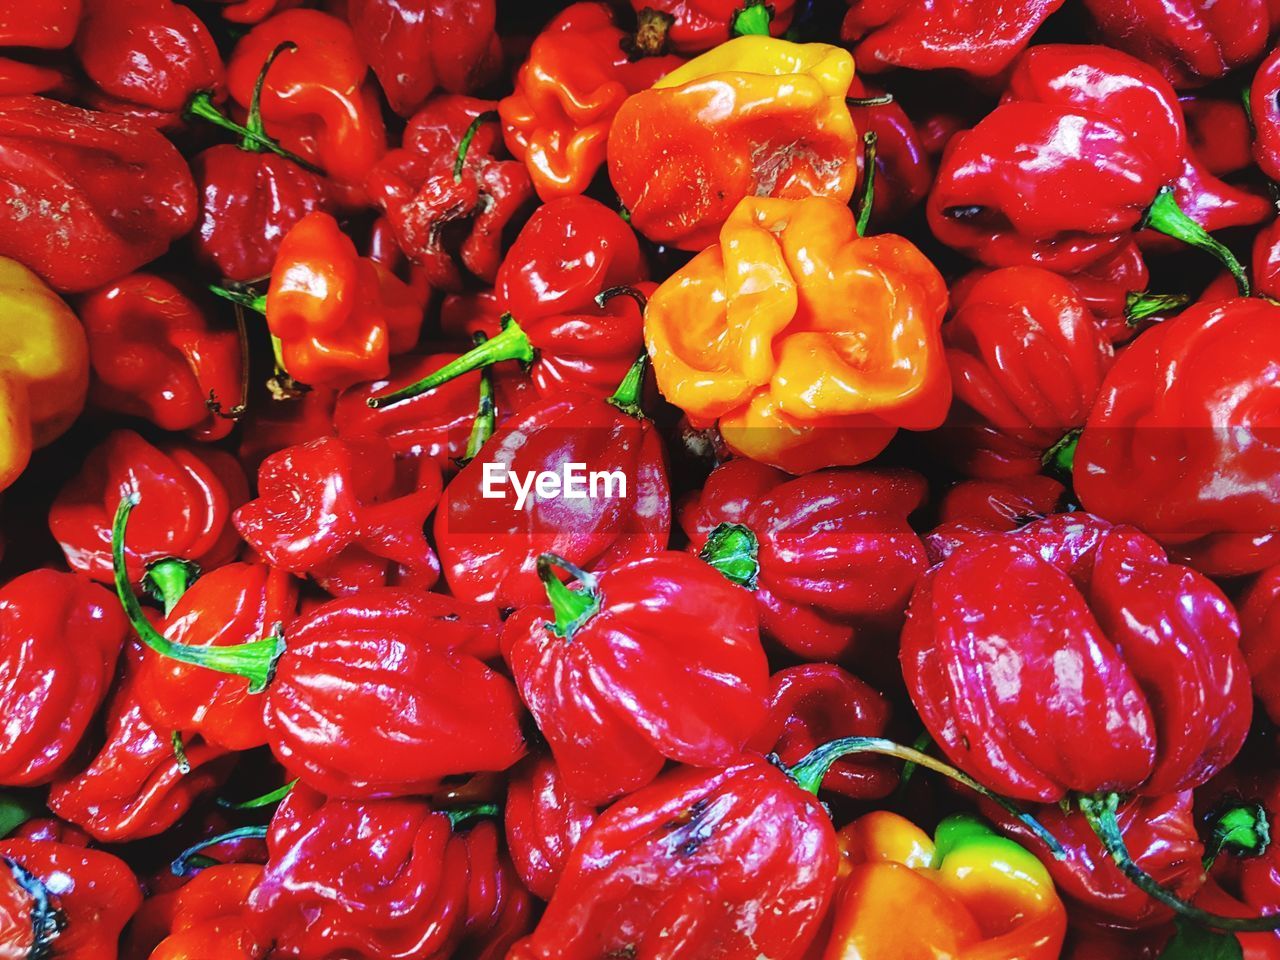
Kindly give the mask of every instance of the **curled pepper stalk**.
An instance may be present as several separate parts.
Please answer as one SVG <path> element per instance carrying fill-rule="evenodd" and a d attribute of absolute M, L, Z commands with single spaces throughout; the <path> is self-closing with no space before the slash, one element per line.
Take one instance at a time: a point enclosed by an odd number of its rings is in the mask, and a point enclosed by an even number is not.
<path fill-rule="evenodd" d="M 52 956 L 54 942 L 66 926 L 65 917 L 54 906 L 50 892 L 42 881 L 10 857 L 2 857 L 3 862 L 15 882 L 32 900 L 30 919 L 32 938 L 27 957 L 31 960 L 43 960 Z"/>
<path fill-rule="evenodd" d="M 230 646 L 198 646 L 172 642 L 157 631 L 146 618 L 138 598 L 131 586 L 124 558 L 124 541 L 129 515 L 141 500 L 136 490 L 125 496 L 119 504 L 112 527 L 112 549 L 114 580 L 117 594 L 133 628 L 141 641 L 161 655 L 183 662 L 225 673 L 241 676 L 249 680 L 251 693 L 260 693 L 271 682 L 278 660 L 286 649 L 281 624 L 276 624 L 270 635 L 264 638 Z"/>
<path fill-rule="evenodd" d="M 460 140 L 452 170 L 454 183 L 461 183 L 466 159 L 470 146 L 482 125 L 487 122 L 496 122 L 499 118 L 497 111 L 483 111 L 474 118 Z"/>
<path fill-rule="evenodd" d="M 240 395 L 235 404 L 229 408 L 225 408 L 212 389 L 206 401 L 207 409 L 217 418 L 238 421 L 243 417 L 248 408 L 249 394 L 249 378 L 251 366 L 251 356 L 247 325 L 242 305 L 236 302 L 234 310 L 240 353 Z"/>
<path fill-rule="evenodd" d="M 171 862 L 170 869 L 174 876 L 184 877 L 193 869 L 215 865 L 219 862 L 200 855 L 202 851 L 220 843 L 243 839 L 266 839 L 268 827 L 264 825 L 239 827 L 200 841 L 184 850 Z"/>
<path fill-rule="evenodd" d="M 1249 297 L 1251 290 L 1250 283 L 1244 268 L 1232 252 L 1224 245 L 1209 234 L 1202 226 L 1192 219 L 1178 206 L 1172 187 L 1166 185 L 1160 189 L 1139 224 L 1139 228 L 1150 228 L 1209 253 L 1218 259 L 1234 278 L 1240 296 Z"/>

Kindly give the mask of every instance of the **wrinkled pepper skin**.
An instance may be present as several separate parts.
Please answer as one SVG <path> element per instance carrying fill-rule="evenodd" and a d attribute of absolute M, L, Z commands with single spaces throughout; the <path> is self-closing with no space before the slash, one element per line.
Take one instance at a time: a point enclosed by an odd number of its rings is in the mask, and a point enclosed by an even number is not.
<path fill-rule="evenodd" d="M 438 89 L 455 94 L 469 94 L 490 80 L 501 57 L 495 29 L 496 11 L 493 0 L 348 0 L 346 14 L 362 57 L 371 66 L 393 111 L 407 118 L 423 105 L 431 93 Z"/>
<path fill-rule="evenodd" d="M 135 120 L 83 109 L 40 97 L 0 97 L 0 255 L 18 258 L 58 291 L 80 292 L 98 287 L 134 270 L 165 252 L 172 241 L 188 232 L 195 221 L 196 201 L 194 181 L 183 157 L 159 132 Z"/>
<path fill-rule="evenodd" d="M 1088 308 L 1069 281 L 1039 267 L 1010 267 L 987 273 L 954 295 L 955 313 L 942 329 L 955 397 L 944 440 L 960 470 L 971 476 L 996 478 L 1038 474 L 1044 454 L 1069 431 L 1083 426 L 1113 359 L 1113 351 Z"/>
<path fill-rule="evenodd" d="M 406 485 L 399 476 L 390 445 L 376 437 L 345 439 L 329 437 L 279 451 L 265 458 L 258 472 L 258 497 L 241 506 L 232 517 L 236 528 L 247 543 L 271 565 L 299 576 L 310 576 L 332 595 L 348 595 L 370 586 L 401 585 L 430 589 L 439 578 L 440 564 L 426 540 L 423 527 L 440 496 L 442 482 L 439 469 L 430 460 L 420 464 L 412 483 Z"/>
<path fill-rule="evenodd" d="M 1075 919 L 1115 930 L 1147 930 L 1169 922 L 1174 914 L 1132 883 L 1120 871 L 1077 809 L 1066 812 L 1056 805 L 1038 806 L 1029 811 L 1063 847 L 1066 856 L 1059 860 L 1027 826 L 993 803 L 983 802 L 983 810 L 1008 834 L 1035 853 L 1051 874 L 1060 893 L 1071 905 Z M 1182 898 L 1192 899 L 1205 881 L 1202 860 L 1204 849 L 1198 835 L 1190 790 L 1157 796 L 1127 800 L 1118 808 L 1117 821 L 1127 849 L 1139 867 Z"/>
<path fill-rule="evenodd" d="M 1068 918 L 1048 872 L 1029 851 L 995 833 L 986 823 L 964 814 L 949 817 L 938 826 L 934 840 L 901 816 L 881 810 L 856 820 L 840 831 L 843 874 L 832 907 L 829 938 L 822 960 L 904 960 L 908 958 L 945 957 L 960 960 L 1059 960 Z M 902 905 L 912 904 L 911 922 L 903 923 Z"/>
<path fill-rule="evenodd" d="M 387 153 L 372 170 L 367 187 L 371 199 L 385 210 L 397 244 L 410 260 L 422 267 L 431 286 L 457 292 L 474 279 L 492 285 L 502 259 L 503 233 L 514 218 L 525 210 L 533 196 L 532 184 L 523 165 L 504 156 L 498 120 L 480 121 L 466 150 L 463 164 L 455 176 L 455 164 L 461 142 L 477 119 L 493 111 L 496 103 L 464 96 L 444 95 L 432 98 L 407 124 L 402 146 Z"/>
<path fill-rule="evenodd" d="M 847 0 L 849 7 L 841 27 L 841 38 L 852 46 L 855 59 L 863 71 L 877 73 L 900 66 L 914 70 L 955 69 L 981 78 L 998 76 L 1022 52 L 1043 22 L 1062 5 L 1062 0 L 1019 0 L 1012 4 L 989 0 L 978 2 L 911 0 Z"/>
<path fill-rule="evenodd" d="M 370 801 L 329 800 L 312 790 L 299 786 L 285 799 L 273 818 L 268 839 L 270 856 L 261 880 L 249 896 L 249 904 L 275 939 L 275 956 L 303 959 L 353 955 L 374 960 L 443 960 L 464 954 L 452 953 L 487 904 L 485 900 L 502 868 L 493 845 L 478 843 L 476 835 L 494 831 L 492 823 L 452 827 L 449 816 L 417 799 Z"/>
<path fill-rule="evenodd" d="M 1273 722 L 1280 718 L 1280 566 L 1275 566 L 1261 572 L 1247 587 L 1237 602 L 1242 628 L 1242 648 L 1251 673 L 1254 693 Z"/>
<path fill-rule="evenodd" d="M 103 110 L 128 114 L 163 125 L 176 125 L 189 102 L 197 93 L 209 93 L 220 99 L 225 93 L 225 73 L 222 60 L 209 30 L 192 10 L 171 0 L 87 0 L 75 50 L 81 67 L 98 90 L 93 103 Z"/>
<path fill-rule="evenodd" d="M 606 144 L 613 120 L 626 97 L 645 90 L 684 61 L 676 56 L 643 56 L 633 60 L 624 48 L 628 36 L 615 25 L 613 14 L 605 3 L 587 2 L 571 4 L 559 13 L 536 38 L 525 63 L 516 75 L 514 92 L 498 104 L 507 148 L 526 165 L 535 189 L 543 201 L 584 192 L 606 159 Z"/>
<path fill-rule="evenodd" d="M 705 767 L 730 763 L 764 719 L 769 684 L 767 661 L 759 640 L 755 609 L 751 597 L 708 565 L 684 553 L 667 552 L 609 568 L 598 577 L 577 585 L 598 603 L 586 617 L 566 625 L 552 593 L 552 606 L 531 605 L 518 610 L 503 625 L 502 648 L 520 693 L 549 744 L 570 795 L 598 806 L 650 783 L 668 760 Z"/>
<path fill-rule="evenodd" d="M 58 775 L 69 761 L 109 691 L 127 627 L 115 599 L 100 586 L 78 576 L 40 568 L 14 578 L 0 590 L 0 711 L 11 721 L 0 729 L 0 785 L 27 786 L 46 782 Z"/>
<path fill-rule="evenodd" d="M 749 744 L 749 749 L 767 756 L 773 754 L 785 765 L 793 765 L 823 744 L 841 737 L 878 737 L 884 734 L 890 718 L 890 703 L 873 688 L 840 667 L 830 663 L 811 663 L 783 669 L 772 676 L 766 717 Z M 821 782 L 824 791 L 853 799 L 880 799 L 890 794 L 898 783 L 898 776 L 882 763 L 849 757 L 835 761 Z"/>
<path fill-rule="evenodd" d="M 235 421 L 212 412 L 211 403 L 228 412 L 240 403 L 244 372 L 239 337 L 233 328 L 214 326 L 206 310 L 169 279 L 147 273 L 134 273 L 87 295 L 80 303 L 80 315 L 89 344 L 89 357 L 93 375 L 89 402 L 100 410 L 143 418 L 168 431 L 189 431 L 198 440 L 218 440 L 230 434 Z"/>
<path fill-rule="evenodd" d="M 951 761 L 997 792 L 1015 798 L 1054 803 L 1070 792 L 1136 792 L 1151 797 L 1199 786 L 1228 764 L 1242 745 L 1253 713 L 1249 678 L 1239 647 L 1239 626 L 1235 612 L 1214 583 L 1190 569 L 1170 562 L 1156 543 L 1139 531 L 1078 513 L 1053 515 L 1011 534 L 997 535 L 962 546 L 919 581 L 902 636 L 901 660 L 908 689 L 928 731 Z M 983 664 L 1008 664 L 1009 675 L 991 676 Z"/>
<path fill-rule="evenodd" d="M 744 198 L 826 198 L 844 205 L 853 194 L 861 145 L 845 100 L 853 77 L 853 60 L 846 50 L 823 44 L 798 44 L 756 35 L 732 39 L 665 75 L 649 89 L 629 97 L 618 111 L 608 137 L 609 176 L 635 229 L 654 242 L 697 251 L 714 243 L 724 225 Z"/>
<path fill-rule="evenodd" d="M 509 775 L 503 817 L 508 847 L 519 878 L 535 896 L 547 901 L 553 895 L 571 853 L 598 816 L 595 807 L 574 798 L 566 788 L 563 776 L 553 757 L 545 754 L 525 758 Z"/>
<path fill-rule="evenodd" d="M 751 198 L 738 205 L 720 232 L 720 239 L 661 284 L 651 299 L 645 317 L 645 338 L 661 392 L 701 427 L 717 421 L 727 446 L 736 453 L 793 473 L 865 462 L 881 452 L 899 428 L 923 430 L 939 426 L 952 396 L 939 332 L 948 299 L 940 273 L 912 244 L 898 236 L 858 237 L 853 214 L 843 203 L 818 197 L 795 201 Z"/>
<path fill-rule="evenodd" d="M 417 343 L 425 307 L 417 292 L 374 260 L 358 256 L 354 244 L 330 214 L 315 210 L 296 223 L 280 243 L 265 304 L 267 325 L 280 343 L 280 355 L 288 375 L 308 386 L 341 389 L 360 381 L 387 376 L 390 356 L 408 351 Z"/>
<path fill-rule="evenodd" d="M 1194 0 L 1084 0 L 1103 42 L 1122 50 L 1156 68 L 1176 88 L 1199 87 L 1259 59 L 1266 50 L 1280 10 L 1266 0 L 1234 0 L 1207 4 Z"/>
<path fill-rule="evenodd" d="M 204 869 L 174 894 L 167 934 L 147 956 L 147 960 L 197 960 L 201 957 L 218 957 L 222 960 L 265 960 L 271 947 L 271 936 L 258 915 L 249 910 L 246 904 L 263 873 L 262 867 L 255 864 L 227 863 Z"/>
<path fill-rule="evenodd" d="M 686 54 L 701 53 L 731 39 L 733 24 L 737 14 L 750 5 L 739 0 L 630 0 L 632 7 L 639 16 L 647 9 L 659 11 L 673 18 L 664 36 L 673 49 Z M 795 10 L 795 0 L 777 0 L 769 4 L 769 33 L 780 37 L 790 27 Z"/>
<path fill-rule="evenodd" d="M 6 321 L 0 327 L 0 352 L 7 359 L 0 374 L 0 422 L 3 426 L 3 440 L 0 444 L 0 490 L 10 485 L 25 470 L 34 448 L 45 446 L 69 428 L 84 406 L 89 380 L 89 350 L 84 330 L 73 311 L 37 275 L 17 261 L 0 256 L 0 308 Z"/>
<path fill-rule="evenodd" d="M 779 769 L 761 759 L 746 757 L 718 770 L 677 769 L 605 810 L 574 849 L 561 881 L 534 933 L 511 951 L 508 960 L 594 960 L 606 956 L 633 956 L 640 960 L 727 960 L 762 956 L 777 960 L 799 960 L 816 934 L 834 887 L 838 855 L 835 835 L 823 807 Z"/>
<path fill-rule="evenodd" d="M 148 507 L 130 529 L 125 545 L 126 564 L 131 581 L 138 583 L 151 562 L 173 556 L 212 569 L 232 559 L 241 547 L 231 520 L 231 513 L 248 498 L 248 482 L 236 460 L 221 450 L 175 444 L 154 446 L 132 431 L 116 430 L 86 456 L 82 470 L 58 494 L 49 512 L 49 527 L 72 568 L 104 583 L 112 583 L 111 526 L 119 501 L 134 490 L 148 501 Z"/>
<path fill-rule="evenodd" d="M 931 566 L 945 559 L 962 544 L 994 533 L 1009 532 L 1057 511 L 1065 494 L 1064 485 L 1049 476 L 1034 474 L 997 480 L 966 480 L 947 491 L 938 504 L 938 525 L 923 537 Z"/>
<path fill-rule="evenodd" d="M 0 954 L 10 958 L 49 957 L 59 960 L 116 960 L 121 931 L 142 902 L 142 890 L 126 863 L 109 853 L 53 842 L 35 842 L 11 839 L 0 841 Z M 62 915 L 60 927 L 53 922 L 53 911 Z"/>
<path fill-rule="evenodd" d="M 337 181 L 359 192 L 372 166 L 386 150 L 386 133 L 376 90 L 366 79 L 369 70 L 359 51 L 355 37 L 345 22 L 319 10 L 282 11 L 262 21 L 238 42 L 226 67 L 229 95 L 247 110 L 258 74 L 272 51 L 283 42 L 295 42 L 297 49 L 280 57 L 272 68 L 262 89 L 261 112 L 267 133 L 287 149 L 315 163 Z"/>
<path fill-rule="evenodd" d="M 1262 298 L 1200 303 L 1144 334 L 1123 352 L 1108 374 L 1075 454 L 1075 487 L 1083 506 L 1115 522 L 1134 524 L 1204 574 L 1229 576 L 1252 573 L 1280 561 L 1280 451 L 1275 432 L 1280 408 L 1280 384 L 1273 372 L 1280 308 Z"/>
<path fill-rule="evenodd" d="M 363 589 L 357 596 L 329 601 L 296 620 L 286 635 L 286 650 L 263 700 L 264 717 L 273 752 L 290 774 L 330 796 L 358 797 L 399 796 L 429 792 L 444 778 L 464 773 L 504 770 L 516 763 L 526 750 L 519 727 L 522 710 L 513 684 L 480 660 L 491 651 L 475 649 L 472 629 L 449 628 L 459 613 L 429 594 L 389 587 Z"/>
<path fill-rule="evenodd" d="M 906 518 L 925 503 L 927 488 L 923 477 L 906 470 L 828 470 L 796 478 L 754 461 L 734 459 L 714 469 L 703 488 L 681 506 L 678 519 L 694 555 L 704 550 L 708 537 L 719 524 L 736 524 L 748 528 L 756 544 L 755 596 L 762 632 L 805 660 L 837 660 L 857 651 L 861 641 L 900 629 L 910 592 L 928 564 L 923 545 Z"/>

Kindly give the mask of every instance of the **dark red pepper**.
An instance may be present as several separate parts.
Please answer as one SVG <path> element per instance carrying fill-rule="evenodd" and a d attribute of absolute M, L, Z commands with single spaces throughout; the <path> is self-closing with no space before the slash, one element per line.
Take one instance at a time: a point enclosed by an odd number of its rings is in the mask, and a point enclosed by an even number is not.
<path fill-rule="evenodd" d="M 262 461 L 268 456 L 284 449 L 335 434 L 333 419 L 337 392 L 329 388 L 314 388 L 289 395 L 269 398 L 255 407 L 253 416 L 248 418 L 241 433 L 238 455 L 246 470 L 255 474 Z"/>
<path fill-rule="evenodd" d="M 1040 519 L 1057 510 L 1065 492 L 1063 484 L 1043 473 L 997 480 L 965 480 L 948 490 L 938 504 L 938 525 L 923 537 L 931 566 L 946 558 L 961 544 L 995 533 L 1013 531 L 1030 522 Z"/>
<path fill-rule="evenodd" d="M 1237 604 L 1242 628 L 1242 648 L 1251 673 L 1254 693 L 1273 721 L 1280 722 L 1280 565 L 1260 572 L 1244 591 Z"/>
<path fill-rule="evenodd" d="M 1188 141 L 1192 152 L 1202 165 L 1214 176 L 1221 177 L 1241 171 L 1251 165 L 1253 134 L 1248 111 L 1240 101 L 1235 99 L 1221 99 L 1207 94 L 1183 94 L 1179 97 L 1187 127 Z"/>
<path fill-rule="evenodd" d="M 872 213 L 879 225 L 892 222 L 909 212 L 928 195 L 934 173 L 932 160 L 915 126 L 896 100 L 885 98 L 884 92 L 856 76 L 849 87 L 850 113 L 859 132 L 875 135 L 874 167 L 876 180 L 874 185 Z M 865 189 L 866 170 L 860 167 L 860 191 Z"/>
<path fill-rule="evenodd" d="M 529 756 L 511 771 L 508 781 L 503 820 L 509 849 L 520 879 L 533 894 L 546 901 L 553 895 L 571 853 L 598 815 L 596 808 L 574 798 L 569 792 L 554 758 L 548 754 Z"/>

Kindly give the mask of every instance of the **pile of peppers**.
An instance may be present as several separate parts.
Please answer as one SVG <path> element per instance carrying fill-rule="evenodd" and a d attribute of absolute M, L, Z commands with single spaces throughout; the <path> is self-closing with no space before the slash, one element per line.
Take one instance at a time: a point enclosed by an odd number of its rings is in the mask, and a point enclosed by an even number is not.
<path fill-rule="evenodd" d="M 1280 960 L 1280 5 L 1251 0 L 30 0 L 0 12 L 0 960 Z"/>

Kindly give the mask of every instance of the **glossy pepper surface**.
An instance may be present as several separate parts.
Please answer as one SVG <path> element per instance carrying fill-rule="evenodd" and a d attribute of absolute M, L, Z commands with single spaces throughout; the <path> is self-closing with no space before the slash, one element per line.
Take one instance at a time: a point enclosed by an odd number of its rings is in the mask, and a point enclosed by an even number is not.
<path fill-rule="evenodd" d="M 1199 570 L 1214 575 L 1238 575 L 1260 570 L 1280 559 L 1280 488 L 1272 481 L 1280 463 L 1280 447 L 1275 434 L 1280 408 L 1272 359 L 1280 309 L 1262 298 L 1200 303 L 1138 338 L 1109 372 L 1075 453 L 1075 486 L 1084 506 L 1114 521 L 1134 524 Z"/>
<path fill-rule="evenodd" d="M 1280 565 L 1263 571 L 1251 582 L 1237 602 L 1242 628 L 1242 648 L 1251 673 L 1254 693 L 1273 721 L 1280 717 Z"/>
<path fill-rule="evenodd" d="M 1239 626 L 1235 612 L 1216 585 L 1190 569 L 1169 562 L 1157 544 L 1134 528 L 1117 527 L 1085 514 L 1060 514 L 1032 523 L 1016 533 L 991 536 L 963 546 L 923 577 L 912 599 L 901 648 L 904 679 L 929 733 L 953 762 L 996 791 L 1015 798 L 1055 802 L 1070 792 L 1138 791 L 1151 797 L 1197 786 L 1227 765 L 1242 745 L 1253 711 L 1248 675 L 1239 647 Z M 1006 664 L 1008 673 L 989 673 L 982 664 Z"/>
<path fill-rule="evenodd" d="M 42 97 L 2 97 L 0 105 L 0 254 L 18 258 L 58 291 L 89 290 L 128 273 L 165 252 L 171 242 L 191 229 L 196 211 L 194 183 L 185 161 L 165 137 L 139 121 L 75 107 Z"/>
<path fill-rule="evenodd" d="M 80 315 L 89 342 L 89 357 L 93 375 L 90 397 L 92 405 L 102 410 L 143 418 L 168 431 L 188 431 L 199 440 L 216 440 L 228 435 L 236 423 L 231 418 L 242 399 L 244 372 L 240 340 L 234 328 L 214 324 L 208 311 L 168 279 L 149 273 L 135 273 L 97 290 L 81 300 Z"/>
<path fill-rule="evenodd" d="M 1257 70 L 1250 87 L 1249 107 L 1251 124 L 1254 132 L 1253 156 L 1260 169 L 1273 181 L 1280 180 L 1280 47 L 1270 53 Z"/>
<path fill-rule="evenodd" d="M 13 722 L 4 725 L 0 753 L 0 784 L 22 786 L 50 781 L 67 765 L 108 693 L 125 636 L 125 625 L 115 601 L 100 586 L 75 575 L 40 568 L 10 580 L 0 592 L 0 708 Z"/>
<path fill-rule="evenodd" d="M 676 769 L 607 809 L 575 847 L 561 881 L 534 933 L 511 951 L 509 960 L 591 960 L 612 954 L 680 960 L 711 960 L 763 956 L 779 960 L 799 960 L 814 937 L 833 890 L 838 855 L 834 831 L 819 803 L 778 768 L 759 758 L 745 757 L 720 770 Z"/>
<path fill-rule="evenodd" d="M 748 197 L 796 199 L 819 196 L 847 204 L 855 186 L 860 145 L 845 99 L 853 77 L 853 60 L 846 50 L 823 44 L 798 44 L 754 35 L 728 41 L 665 75 L 647 90 L 629 97 L 618 111 L 608 137 L 609 176 L 636 230 L 653 241 L 697 251 L 713 243 L 741 200 Z"/>
<path fill-rule="evenodd" d="M 628 56 L 626 35 L 615 23 L 613 14 L 604 3 L 586 2 L 568 5 L 540 32 L 516 77 L 514 91 L 498 104 L 508 150 L 526 164 L 535 189 L 544 201 L 585 191 L 606 159 L 606 142 L 614 118 L 626 97 L 646 89 L 684 61 L 672 55 Z"/>
<path fill-rule="evenodd" d="M 909 241 L 892 235 L 858 237 L 852 210 L 835 200 L 814 197 L 797 201 L 748 198 L 738 205 L 720 232 L 720 240 L 667 279 L 652 296 L 645 317 L 645 336 L 661 392 L 700 426 L 716 422 L 730 450 L 796 474 L 827 466 L 860 464 L 882 451 L 899 428 L 926 430 L 942 423 L 952 394 L 939 334 L 947 298 L 941 275 Z"/>
<path fill-rule="evenodd" d="M 1068 918 L 1047 871 L 1026 848 L 1000 836 L 982 820 L 959 814 L 941 822 L 933 839 L 903 817 L 884 811 L 863 816 L 840 831 L 843 875 L 832 906 L 831 929 L 822 960 L 902 960 L 906 958 L 944 956 L 961 960 L 1058 960 Z M 911 923 L 903 923 L 899 911 L 905 902 L 914 905 Z"/>
<path fill-rule="evenodd" d="M 88 386 L 89 351 L 83 328 L 72 310 L 37 275 L 17 261 L 0 256 L 0 304 L 5 320 L 0 326 L 0 350 L 7 360 L 0 374 L 0 421 L 4 426 L 3 440 L 0 444 L 0 490 L 10 485 L 26 467 L 33 449 L 48 444 L 66 430 L 82 410 Z"/>
<path fill-rule="evenodd" d="M 897 101 L 880 102 L 886 95 L 882 89 L 867 84 L 859 77 L 855 77 L 849 89 L 850 97 L 863 100 L 862 104 L 850 102 L 850 112 L 858 132 L 875 135 L 873 215 L 877 223 L 891 222 L 907 214 L 928 195 L 934 172 L 932 160 L 915 125 Z M 864 146 L 859 167 L 859 191 L 865 191 L 868 173 L 865 168 L 866 150 Z"/>
<path fill-rule="evenodd" d="M 83 10 L 82 0 L 37 0 L 31 3 L 7 9 L 0 23 L 0 45 L 46 49 L 60 49 L 69 46 L 73 41 Z"/>
<path fill-rule="evenodd" d="M 551 605 L 523 607 L 503 627 L 502 649 L 522 696 L 547 739 L 571 796 L 599 805 L 651 782 L 668 759 L 701 767 L 730 762 L 764 718 L 769 669 L 760 645 L 752 597 L 688 554 L 664 553 L 607 569 L 598 577 L 570 568 L 574 589 L 561 584 L 557 559 L 544 557 L 538 566 Z M 684 705 L 678 712 L 668 708 L 675 701 Z"/>
<path fill-rule="evenodd" d="M 263 874 L 263 868 L 256 864 L 227 863 L 204 869 L 174 894 L 165 936 L 147 956 L 147 960 L 195 960 L 202 956 L 215 956 L 228 960 L 262 960 L 269 954 L 271 937 L 258 916 L 248 909 L 247 900 Z"/>
<path fill-rule="evenodd" d="M 571 853 L 598 815 L 594 806 L 574 798 L 566 788 L 563 775 L 553 757 L 545 754 L 527 757 L 511 771 L 508 781 L 503 819 L 508 847 L 516 870 L 522 882 L 535 895 L 546 901 L 551 898 Z"/>
<path fill-rule="evenodd" d="M 702 490 L 682 504 L 678 521 L 689 540 L 689 549 L 724 571 L 724 554 L 736 556 L 744 544 L 751 558 L 744 568 L 731 570 L 732 579 L 754 593 L 763 632 L 796 655 L 809 660 L 839 659 L 855 652 L 861 643 L 899 628 L 912 589 L 927 565 L 924 547 L 906 519 L 925 502 L 926 486 L 922 477 L 909 471 L 835 470 L 821 471 L 796 478 L 752 460 L 729 460 L 712 472 Z"/>

